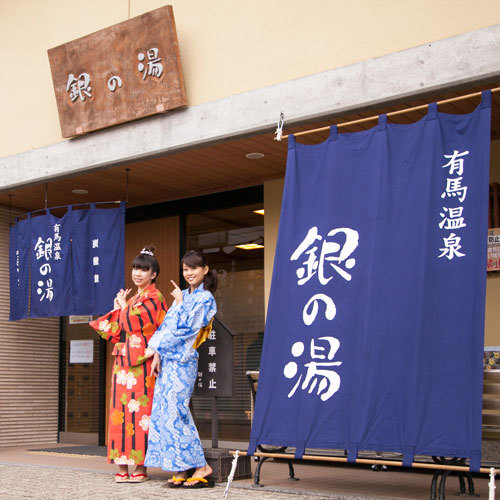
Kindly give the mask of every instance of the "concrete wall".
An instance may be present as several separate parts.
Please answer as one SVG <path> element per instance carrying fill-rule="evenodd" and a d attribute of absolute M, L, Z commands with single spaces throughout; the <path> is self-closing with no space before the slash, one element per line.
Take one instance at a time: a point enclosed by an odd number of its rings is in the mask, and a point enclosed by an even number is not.
<path fill-rule="evenodd" d="M 0 84 L 0 103 L 3 131 L 0 137 L 0 158 L 61 141 L 57 111 L 46 50 L 53 47 L 167 4 L 173 5 L 176 20 L 189 104 L 195 105 L 373 58 L 480 28 L 500 23 L 498 0 L 376 0 L 355 0 L 349 3 L 338 0 L 316 0 L 308 4 L 298 0 L 255 0 L 251 2 L 188 0 L 75 0 L 71 2 L 63 0 L 1 0 L 0 5 L 0 58 L 2 65 Z"/>

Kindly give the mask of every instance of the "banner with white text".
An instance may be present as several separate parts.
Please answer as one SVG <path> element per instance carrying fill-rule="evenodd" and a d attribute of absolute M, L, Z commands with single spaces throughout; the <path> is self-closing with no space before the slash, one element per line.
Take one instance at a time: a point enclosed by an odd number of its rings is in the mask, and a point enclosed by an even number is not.
<path fill-rule="evenodd" d="M 71 254 L 72 212 L 71 207 L 61 219 L 48 212 L 42 216 L 30 217 L 31 239 L 31 291 L 29 316 L 33 318 L 38 317 L 52 317 L 73 314 L 73 282 L 71 278 Z"/>
<path fill-rule="evenodd" d="M 26 318 L 28 314 L 29 294 L 29 266 L 30 228 L 30 220 L 26 219 L 18 222 L 10 227 L 9 254 L 9 259 L 10 265 L 9 269 L 10 279 L 10 314 L 9 319 L 10 321 Z"/>
<path fill-rule="evenodd" d="M 10 229 L 9 263 L 10 283 L 10 320 L 27 318 L 98 314 L 111 309 L 116 292 L 124 286 L 124 248 L 125 204 L 121 203 L 119 208 L 97 209 L 93 203 L 89 209 L 76 209 L 68 205 L 65 215 L 60 218 L 53 215 L 49 209 L 42 215 L 27 214 L 27 218 L 16 222 Z"/>
<path fill-rule="evenodd" d="M 72 258 L 73 266 L 73 281 L 79 285 L 75 291 L 75 314 L 79 315 L 90 314 L 101 314 L 113 309 L 113 301 L 117 291 L 125 287 L 124 273 L 125 245 L 124 241 L 125 223 L 125 204 L 123 201 L 119 207 L 98 209 L 93 203 L 88 210 L 74 210 L 74 229 Z"/>
<path fill-rule="evenodd" d="M 299 459 L 307 448 L 347 449 L 349 462 L 355 460 L 360 449 L 403 453 L 403 463 L 410 466 L 416 454 L 469 458 L 472 470 L 479 468 L 481 453 L 482 366 L 484 331 L 491 93 L 483 92 L 482 101 L 473 113 L 463 115 L 439 114 L 436 103 L 429 105 L 428 114 L 416 123 L 405 125 L 392 124 L 381 114 L 378 125 L 368 131 L 340 134 L 332 127 L 329 139 L 319 145 L 302 145 L 289 136 L 285 186 L 249 454 L 260 444 L 295 447 Z"/>

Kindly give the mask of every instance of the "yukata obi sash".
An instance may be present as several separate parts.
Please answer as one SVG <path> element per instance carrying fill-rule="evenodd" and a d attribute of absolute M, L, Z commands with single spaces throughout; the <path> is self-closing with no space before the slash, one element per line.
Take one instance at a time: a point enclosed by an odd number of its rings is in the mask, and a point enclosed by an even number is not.
<path fill-rule="evenodd" d="M 334 125 L 327 140 L 314 146 L 297 143 L 293 135 L 289 136 L 286 176 L 253 426 L 248 452 L 252 455 L 258 444 L 295 447 L 299 459 L 307 448 L 348 449 L 348 461 L 354 461 L 359 450 L 402 452 L 405 465 L 411 465 L 415 454 L 470 458 L 471 470 L 479 468 L 481 453 L 482 360 L 483 355 L 491 102 L 491 93 L 487 90 L 477 108 L 471 114 L 457 115 L 439 113 L 436 103 L 430 104 L 427 115 L 414 124 L 402 125 L 387 123 L 387 115 L 381 115 L 377 126 L 362 132 L 338 134 Z"/>
<path fill-rule="evenodd" d="M 210 334 L 212 330 L 213 322 L 214 318 L 212 318 L 209 323 L 205 326 L 201 328 L 193 344 L 193 349 L 197 349 L 206 341 Z"/>

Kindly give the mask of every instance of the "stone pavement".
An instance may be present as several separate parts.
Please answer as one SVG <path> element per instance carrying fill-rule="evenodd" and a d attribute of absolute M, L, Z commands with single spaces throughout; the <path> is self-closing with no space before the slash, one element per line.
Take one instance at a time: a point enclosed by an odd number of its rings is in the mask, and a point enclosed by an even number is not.
<path fill-rule="evenodd" d="M 5 500 L 31 499 L 46 500 L 86 500 L 90 498 L 94 500 L 149 499 L 165 498 L 174 499 L 222 499 L 225 488 L 225 484 L 210 488 L 187 491 L 187 488 L 163 488 L 164 479 L 157 477 L 140 484 L 118 484 L 114 482 L 113 475 L 107 472 L 51 466 L 27 464 L 0 464 L 0 499 Z M 252 488 L 248 486 L 243 487 L 234 482 L 230 487 L 227 500 L 290 500 L 347 498 L 342 496 L 331 496 L 327 494 L 314 492 L 303 494 L 298 492 L 272 491 Z M 349 499 L 355 498 L 349 495 Z"/>
<path fill-rule="evenodd" d="M 62 448 L 58 453 L 47 451 L 47 446 L 37 445 L 0 448 L 0 500 L 35 499 L 51 500 L 63 499 L 104 499 L 108 500 L 164 498 L 177 499 L 221 499 L 226 484 L 209 489 L 195 490 L 161 488 L 171 474 L 155 467 L 148 470 L 151 480 L 142 484 L 114 484 L 115 466 L 107 463 L 105 456 L 77 454 L 65 444 L 51 444 L 49 448 Z M 298 463 L 294 465 L 297 481 L 289 481 L 288 476 L 288 466 L 286 462 L 270 460 L 264 464 L 261 473 L 261 480 L 265 488 L 252 488 L 253 479 L 241 479 L 232 483 L 227 500 L 296 500 L 311 499 L 372 500 L 389 499 L 428 500 L 432 471 L 404 470 L 390 466 L 386 472 L 373 472 L 369 466 L 351 466 L 347 464 L 323 465 L 316 463 Z M 483 498 L 488 498 L 488 475 L 473 478 L 476 491 Z M 446 482 L 446 496 L 450 499 L 457 498 L 458 480 L 457 475 L 452 475 Z M 256 463 L 251 461 L 251 467 L 254 472 Z"/>

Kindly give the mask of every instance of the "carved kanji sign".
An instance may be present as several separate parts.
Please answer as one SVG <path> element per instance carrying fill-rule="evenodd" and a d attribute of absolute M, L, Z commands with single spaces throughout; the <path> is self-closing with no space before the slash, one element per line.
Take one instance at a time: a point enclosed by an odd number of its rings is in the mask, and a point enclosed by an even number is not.
<path fill-rule="evenodd" d="M 70 137 L 174 109 L 187 104 L 172 6 L 166 6 L 116 25 L 48 50 L 62 133 L 62 137 Z"/>

